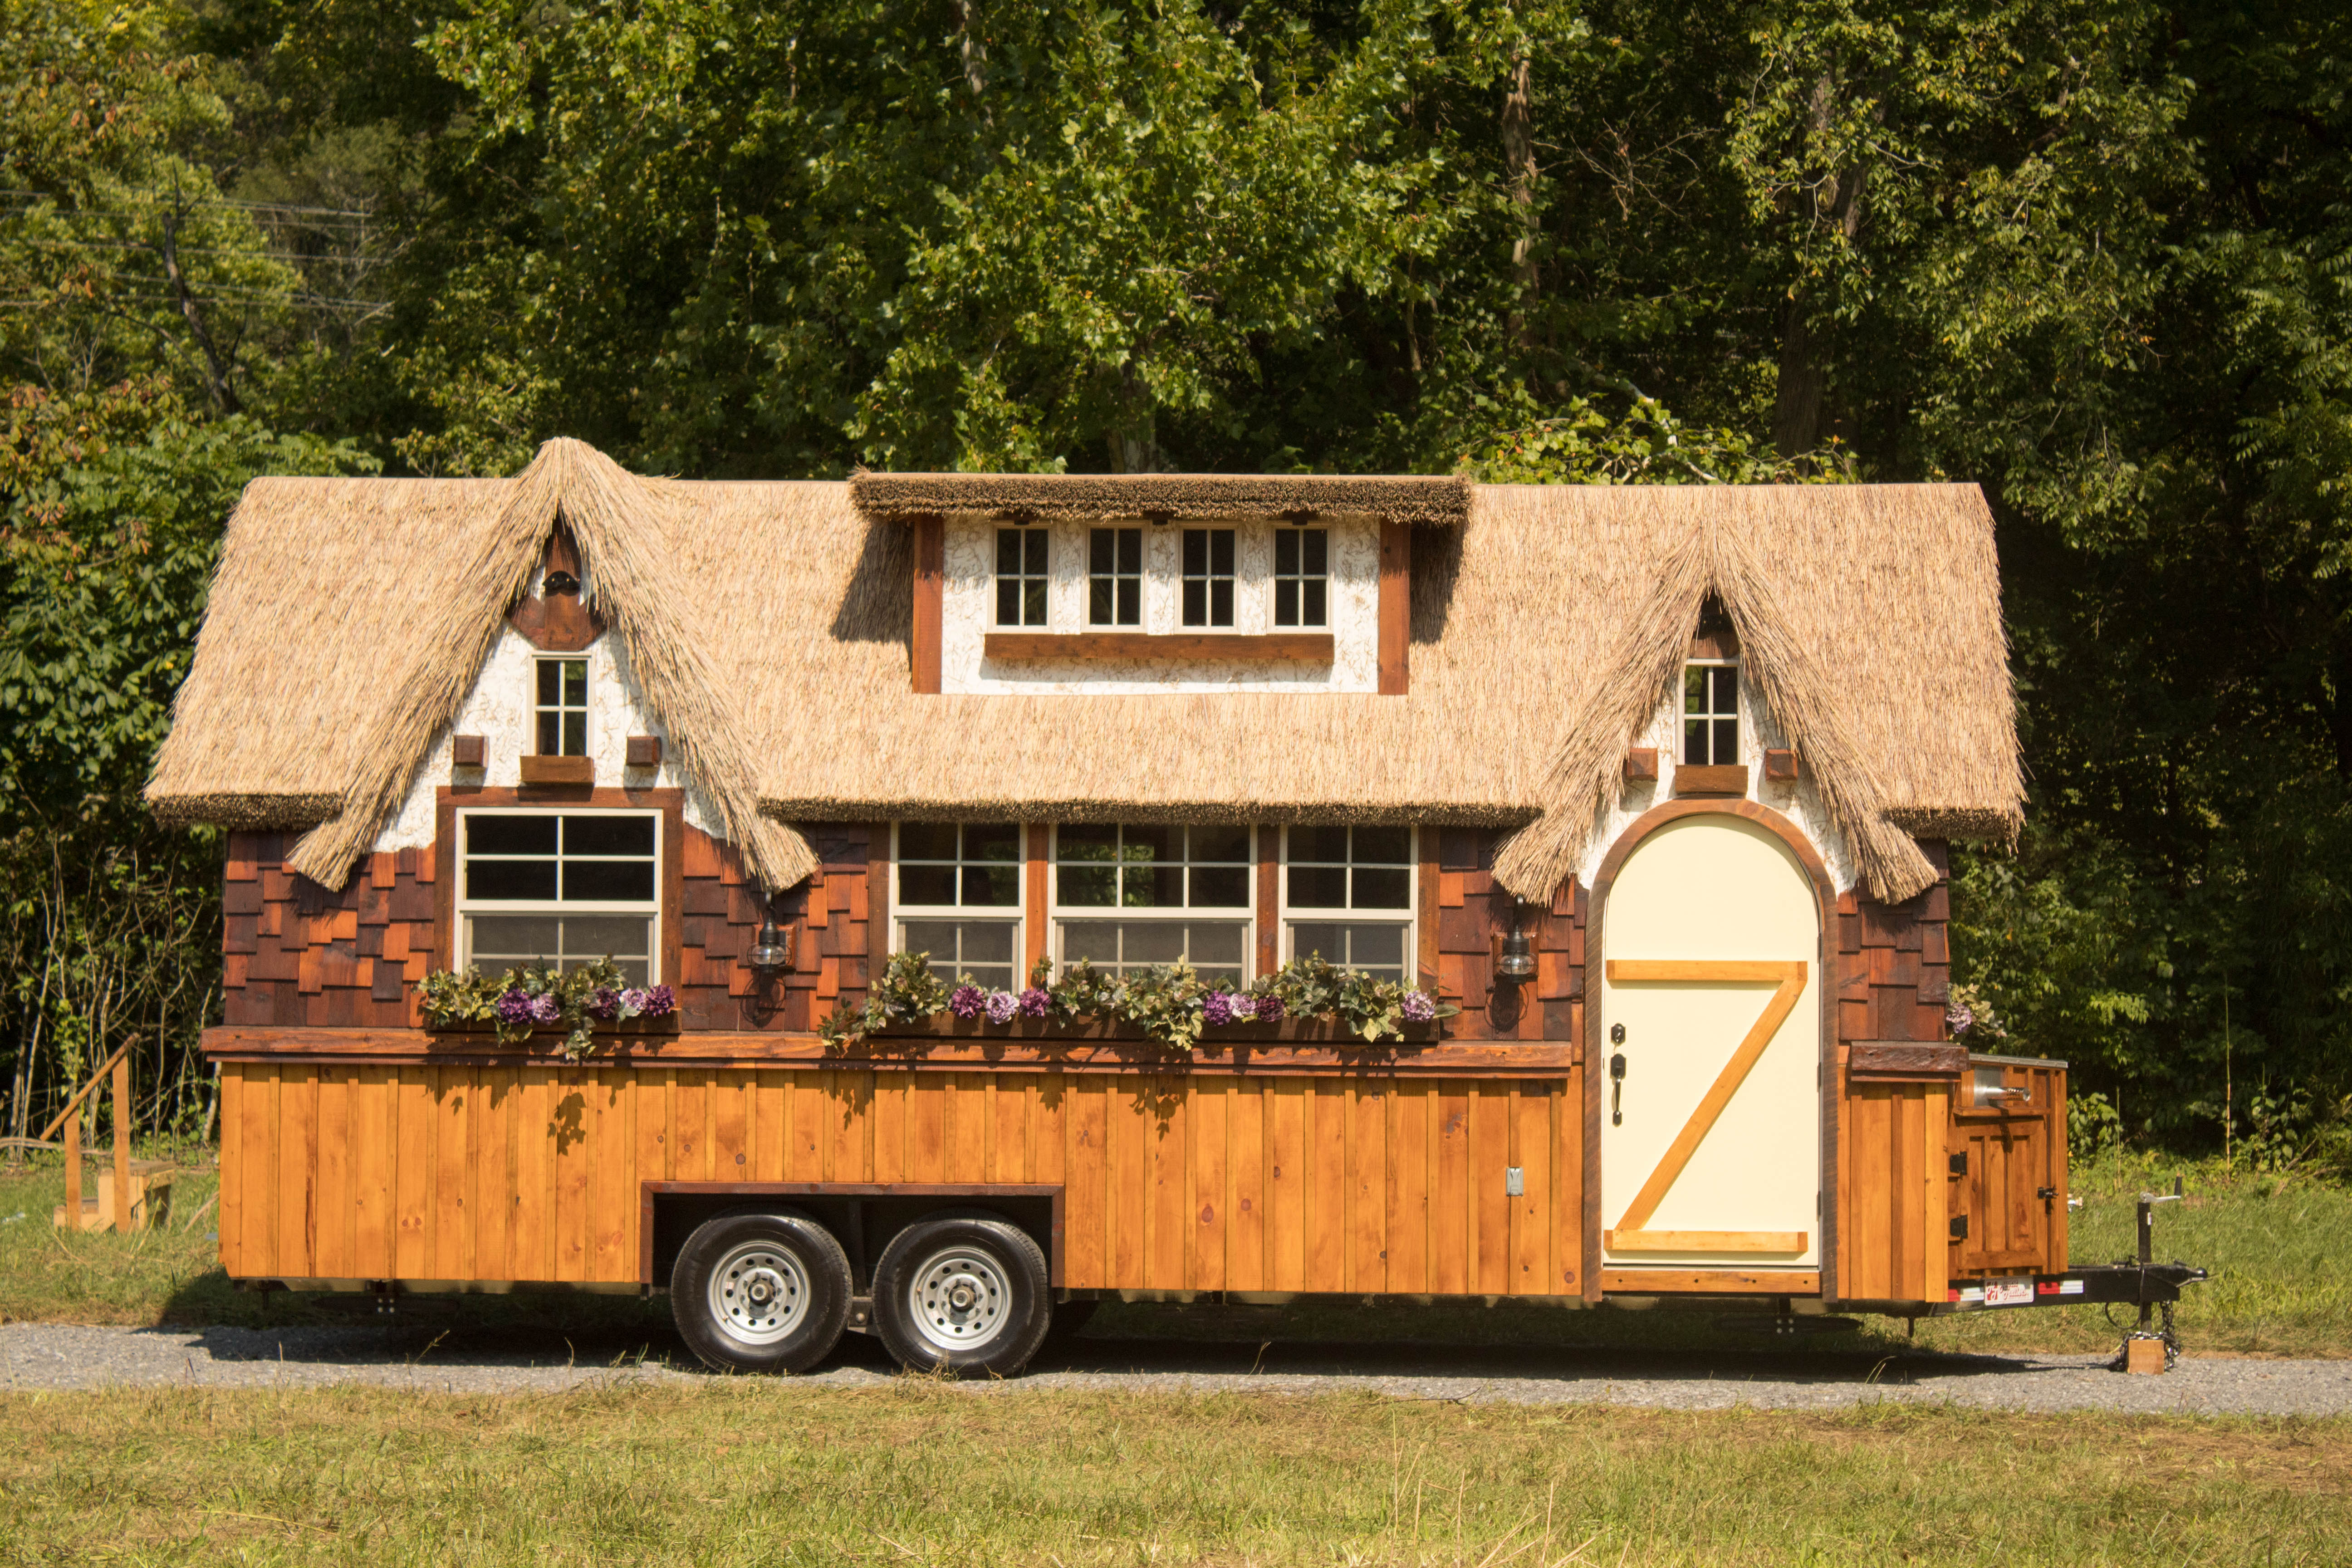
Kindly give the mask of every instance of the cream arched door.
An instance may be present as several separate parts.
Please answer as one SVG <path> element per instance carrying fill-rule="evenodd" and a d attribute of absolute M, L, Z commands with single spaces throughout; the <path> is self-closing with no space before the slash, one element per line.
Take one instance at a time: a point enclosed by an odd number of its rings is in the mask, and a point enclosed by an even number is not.
<path fill-rule="evenodd" d="M 1603 956 L 1596 1065 L 1601 1093 L 1601 1214 L 1603 1265 L 1613 1272 L 1644 1269 L 1816 1270 L 1821 1261 L 1820 919 L 1811 879 L 1788 845 L 1769 829 L 1734 815 L 1705 812 L 1663 824 L 1634 846 L 1607 891 L 1601 916 Z"/>

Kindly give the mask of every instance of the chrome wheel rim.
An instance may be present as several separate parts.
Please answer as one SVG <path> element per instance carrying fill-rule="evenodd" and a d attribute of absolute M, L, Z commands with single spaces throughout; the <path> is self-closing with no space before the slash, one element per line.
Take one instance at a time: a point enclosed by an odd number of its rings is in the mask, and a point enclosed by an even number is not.
<path fill-rule="evenodd" d="M 942 1351 L 966 1351 L 990 1343 L 1004 1331 L 1010 1321 L 1013 1292 L 1010 1279 L 998 1261 L 982 1249 L 959 1244 L 932 1253 L 915 1270 L 908 1289 L 909 1319 L 927 1344 Z"/>
<path fill-rule="evenodd" d="M 709 1276 L 708 1300 L 711 1319 L 729 1338 L 744 1344 L 764 1346 L 789 1337 L 807 1317 L 811 1291 L 808 1277 L 799 1259 L 792 1252 L 769 1241 L 740 1244 L 723 1256 Z"/>

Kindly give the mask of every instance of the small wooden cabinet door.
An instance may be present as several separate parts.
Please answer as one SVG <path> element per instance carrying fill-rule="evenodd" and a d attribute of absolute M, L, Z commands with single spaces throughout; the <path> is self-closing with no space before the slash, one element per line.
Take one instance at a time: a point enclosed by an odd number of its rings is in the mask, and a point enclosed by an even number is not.
<path fill-rule="evenodd" d="M 1948 1150 L 1951 1163 L 1951 1213 L 1956 1233 L 1951 1241 L 1954 1277 L 2033 1271 L 2055 1272 L 2065 1267 L 2063 1075 L 2044 1068 L 2003 1067 L 2003 1087 L 2028 1092 L 1994 1107 L 1976 1108 L 1969 1078 L 1960 1084 Z"/>

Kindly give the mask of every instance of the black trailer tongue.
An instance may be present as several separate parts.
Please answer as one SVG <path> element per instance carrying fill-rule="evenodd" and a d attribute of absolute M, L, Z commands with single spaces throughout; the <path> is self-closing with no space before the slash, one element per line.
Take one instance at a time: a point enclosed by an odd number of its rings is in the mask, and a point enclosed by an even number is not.
<path fill-rule="evenodd" d="M 2185 1286 L 2210 1279 L 2209 1270 L 2179 1261 L 2158 1263 L 2153 1260 L 2152 1219 L 2155 1204 L 2180 1200 L 2180 1193 L 2161 1195 L 2142 1192 L 2137 1201 L 2137 1257 L 2113 1264 L 2074 1266 L 2063 1272 L 1956 1281 L 1949 1288 L 1948 1310 L 1957 1312 L 2023 1307 L 2084 1304 L 2135 1305 L 2139 1309 L 2136 1326 L 2126 1332 L 2116 1363 L 2118 1370 L 2135 1366 L 2132 1347 L 2135 1342 L 2160 1342 L 2166 1368 L 2177 1360 L 2180 1350 L 2171 1310 Z M 2161 1327 L 2152 1325 L 2160 1311 Z"/>

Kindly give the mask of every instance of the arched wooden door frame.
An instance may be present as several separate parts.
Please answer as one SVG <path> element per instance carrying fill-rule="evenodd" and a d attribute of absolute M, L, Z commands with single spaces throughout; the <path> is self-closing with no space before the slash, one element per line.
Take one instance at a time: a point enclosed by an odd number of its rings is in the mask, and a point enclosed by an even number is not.
<path fill-rule="evenodd" d="M 1814 895 L 1817 914 L 1816 983 L 1819 1022 L 1821 1127 L 1821 1219 L 1820 1295 L 1826 1303 L 1837 1301 L 1839 1087 L 1836 1070 L 1837 893 L 1825 863 L 1808 839 L 1784 815 L 1750 800 L 1722 798 L 1692 798 L 1661 803 L 1637 818 L 1613 841 L 1593 879 L 1586 932 L 1587 1041 L 1583 1113 L 1583 1295 L 1588 1303 L 1599 1304 L 1603 1295 L 1601 1143 L 1608 1020 L 1603 1016 L 1606 903 L 1615 879 L 1634 849 L 1652 834 L 1671 823 L 1708 816 L 1737 817 L 1762 827 L 1784 842 L 1804 870 Z"/>

